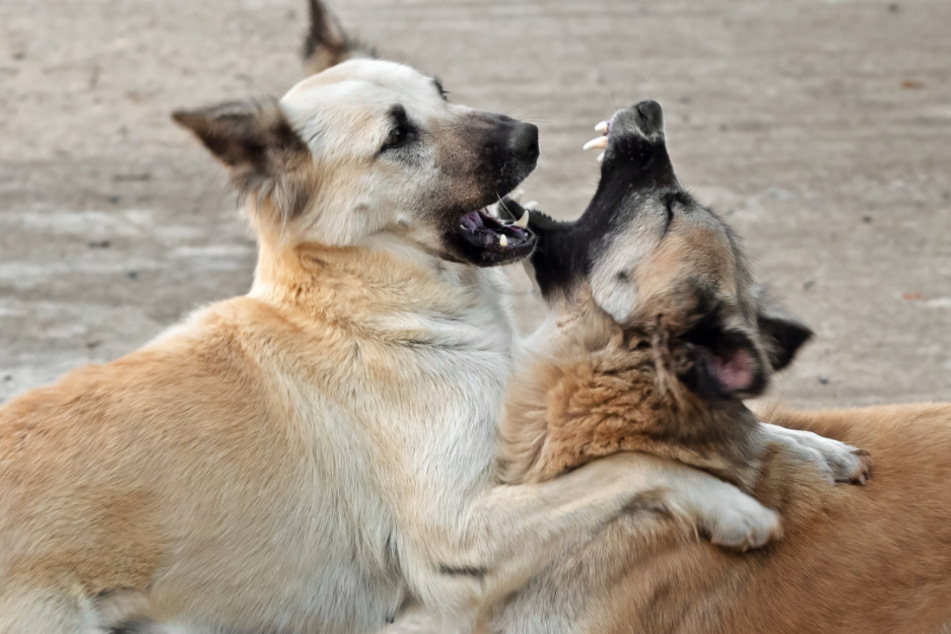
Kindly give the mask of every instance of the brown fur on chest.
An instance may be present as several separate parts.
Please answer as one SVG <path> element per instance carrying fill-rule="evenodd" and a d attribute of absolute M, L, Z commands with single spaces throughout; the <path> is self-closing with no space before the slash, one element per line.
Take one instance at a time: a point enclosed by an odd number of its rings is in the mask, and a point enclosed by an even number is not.
<path fill-rule="evenodd" d="M 749 456 L 755 456 L 755 420 L 733 407 L 713 408 L 687 393 L 667 369 L 659 365 L 650 350 L 622 337 L 613 337 L 607 342 L 576 357 L 551 355 L 536 362 L 530 370 L 521 372 L 509 401 L 503 435 L 502 479 L 507 482 L 533 482 L 547 480 L 596 459 L 622 451 L 636 451 L 664 457 L 707 470 L 748 489 L 753 486 L 758 463 Z"/>

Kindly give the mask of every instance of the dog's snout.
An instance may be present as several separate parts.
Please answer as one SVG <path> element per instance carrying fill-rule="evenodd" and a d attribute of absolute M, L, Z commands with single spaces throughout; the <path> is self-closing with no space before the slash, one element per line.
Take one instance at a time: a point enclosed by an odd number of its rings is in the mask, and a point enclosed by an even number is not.
<path fill-rule="evenodd" d="M 536 161 L 539 155 L 538 134 L 538 127 L 529 123 L 519 123 L 513 132 L 509 141 L 508 148 L 512 155 L 519 160 L 528 161 Z"/>

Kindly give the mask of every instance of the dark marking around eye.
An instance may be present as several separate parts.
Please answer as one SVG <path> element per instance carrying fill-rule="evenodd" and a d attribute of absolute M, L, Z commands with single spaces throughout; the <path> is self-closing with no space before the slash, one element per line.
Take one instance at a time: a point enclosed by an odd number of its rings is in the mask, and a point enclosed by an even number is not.
<path fill-rule="evenodd" d="M 416 130 L 408 118 L 403 105 L 396 104 L 390 111 L 391 125 L 390 130 L 379 152 L 383 153 L 389 150 L 397 149 L 416 140 L 418 135 Z"/>
<path fill-rule="evenodd" d="M 440 79 L 434 77 L 432 81 L 437 90 L 444 101 L 448 101 L 448 97 L 449 93 L 444 87 Z"/>
<path fill-rule="evenodd" d="M 401 104 L 397 104 L 391 108 L 390 115 L 391 120 L 397 125 L 404 125 L 408 122 L 405 108 Z"/>

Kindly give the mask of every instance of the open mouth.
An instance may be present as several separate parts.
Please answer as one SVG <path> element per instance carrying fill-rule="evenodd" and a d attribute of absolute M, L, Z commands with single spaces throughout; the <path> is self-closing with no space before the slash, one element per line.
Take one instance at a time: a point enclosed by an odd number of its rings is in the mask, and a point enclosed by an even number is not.
<path fill-rule="evenodd" d="M 585 144 L 583 150 L 598 149 L 603 151 L 596 159 L 601 163 L 602 181 L 607 178 L 623 183 L 627 191 L 633 188 L 643 189 L 648 187 L 680 189 L 666 148 L 663 109 L 656 101 L 646 100 L 615 112 L 609 120 L 600 122 L 595 128 L 599 135 Z"/>
<path fill-rule="evenodd" d="M 582 149 L 586 151 L 590 149 L 599 149 L 603 151 L 595 158 L 599 163 L 603 161 L 608 144 L 611 122 L 606 119 L 597 124 L 594 129 L 601 135 L 585 143 Z"/>
<path fill-rule="evenodd" d="M 467 245 L 481 252 L 482 257 L 497 263 L 518 259 L 531 253 L 536 243 L 536 236 L 528 227 L 529 214 L 527 210 L 519 220 L 508 222 L 490 215 L 484 208 L 462 215 L 456 232 Z"/>

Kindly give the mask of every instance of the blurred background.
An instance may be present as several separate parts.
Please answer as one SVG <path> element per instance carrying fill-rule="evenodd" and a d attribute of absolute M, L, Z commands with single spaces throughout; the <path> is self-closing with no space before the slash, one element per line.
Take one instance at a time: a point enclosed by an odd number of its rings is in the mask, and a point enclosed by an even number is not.
<path fill-rule="evenodd" d="M 818 333 L 771 394 L 809 407 L 951 399 L 951 37 L 951 4 L 945 0 L 854 1 L 622 0 L 481 2 L 461 0 L 341 0 L 331 3 L 346 27 L 389 57 L 440 77 L 455 101 L 536 122 L 541 130 L 542 159 L 524 188 L 548 212 L 565 219 L 579 215 L 594 190 L 598 172 L 593 153 L 580 152 L 594 125 L 619 107 L 650 97 L 665 105 L 670 150 L 681 181 L 745 236 L 758 276 L 784 304 Z M 251 96 L 280 95 L 302 76 L 298 55 L 306 20 L 305 0 L 0 0 L 0 401 L 86 362 L 108 361 L 136 348 L 198 305 L 247 292 L 256 254 L 223 172 L 199 144 L 169 121 L 170 110 Z M 520 324 L 529 329 L 541 311 L 523 279 L 515 289 Z"/>

